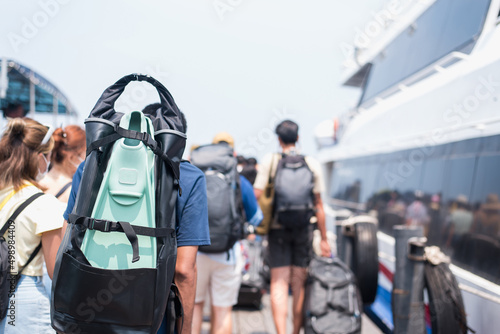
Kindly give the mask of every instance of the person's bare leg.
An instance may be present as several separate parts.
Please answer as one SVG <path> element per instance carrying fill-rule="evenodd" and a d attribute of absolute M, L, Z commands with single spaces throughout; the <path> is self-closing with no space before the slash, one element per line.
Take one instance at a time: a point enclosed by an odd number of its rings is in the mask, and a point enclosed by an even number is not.
<path fill-rule="evenodd" d="M 192 334 L 200 334 L 201 332 L 202 325 L 203 319 L 203 313 L 204 301 L 197 303 L 194 304 L 193 311 L 192 330 Z"/>
<path fill-rule="evenodd" d="M 232 309 L 232 306 L 227 307 L 211 306 L 211 327 L 210 334 L 232 334 L 232 317 L 231 313 Z"/>
<path fill-rule="evenodd" d="M 293 334 L 299 334 L 301 328 L 303 324 L 303 307 L 305 292 L 305 284 L 307 277 L 307 268 L 303 268 L 295 266 L 291 266 L 291 287 L 293 299 L 292 309 L 293 315 Z"/>
<path fill-rule="evenodd" d="M 271 268 L 270 296 L 272 312 L 277 334 L 286 334 L 286 322 L 288 307 L 288 291 L 290 279 L 291 267 L 287 266 L 285 267 Z"/>

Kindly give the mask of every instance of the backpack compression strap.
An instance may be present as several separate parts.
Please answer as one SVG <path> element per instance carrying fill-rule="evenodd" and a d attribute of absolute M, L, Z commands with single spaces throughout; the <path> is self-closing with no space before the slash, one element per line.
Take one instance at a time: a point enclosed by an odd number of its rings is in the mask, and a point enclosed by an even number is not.
<path fill-rule="evenodd" d="M 103 219 L 97 219 L 89 217 L 81 216 L 74 214 L 70 214 L 68 222 L 74 224 L 78 224 L 82 225 L 88 229 L 103 232 L 121 232 L 126 234 L 127 238 L 131 244 L 133 251 L 133 257 L 132 262 L 136 262 L 140 259 L 137 235 L 141 235 L 145 236 L 158 238 L 159 237 L 166 237 L 173 234 L 175 230 L 171 228 L 154 228 L 132 225 L 128 222 L 121 221 L 117 222 Z"/>
<path fill-rule="evenodd" d="M 142 142 L 152 150 L 154 154 L 160 157 L 170 168 L 174 175 L 174 180 L 175 184 L 179 187 L 179 195 L 182 195 L 182 190 L 179 185 L 179 168 L 178 163 L 174 164 L 172 160 L 167 154 L 162 151 L 160 146 L 148 133 L 125 129 L 116 125 L 115 126 L 115 133 L 102 138 L 93 142 L 88 146 L 86 155 L 88 156 L 92 151 L 96 150 L 100 147 L 107 145 L 121 138 L 126 138 L 138 140 Z"/>

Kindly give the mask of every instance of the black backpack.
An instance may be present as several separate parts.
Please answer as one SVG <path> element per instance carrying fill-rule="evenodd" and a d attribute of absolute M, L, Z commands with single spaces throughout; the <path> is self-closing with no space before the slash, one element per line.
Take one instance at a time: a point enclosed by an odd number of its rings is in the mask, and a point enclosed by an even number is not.
<path fill-rule="evenodd" d="M 0 320 L 5 318 L 7 316 L 7 312 L 9 308 L 9 298 L 14 292 L 18 281 L 22 272 L 29 264 L 39 252 L 41 248 L 41 243 L 38 245 L 28 259 L 26 263 L 19 271 L 16 275 L 12 275 L 11 273 L 12 264 L 16 261 L 15 254 L 15 244 L 12 244 L 3 237 L 4 235 L 14 223 L 18 215 L 30 204 L 36 199 L 45 193 L 40 192 L 33 195 L 23 202 L 14 212 L 0 230 Z M 15 235 L 15 231 L 13 231 L 11 235 Z M 15 315 L 12 315 L 14 319 L 15 320 Z"/>
<path fill-rule="evenodd" d="M 361 297 L 357 286 L 355 277 L 351 270 L 342 262 L 337 258 L 314 257 L 309 266 L 309 274 L 306 285 L 304 308 L 304 324 L 305 334 L 350 334 L 361 333 L 361 324 L 362 306 Z"/>
<path fill-rule="evenodd" d="M 154 78 L 143 75 L 132 74 L 122 78 L 106 89 L 86 120 L 87 158 L 75 204 L 63 241 L 59 249 L 54 271 L 51 304 L 51 319 L 53 328 L 61 333 L 156 333 L 161 325 L 166 309 L 174 274 L 177 253 L 176 226 L 176 204 L 179 188 L 179 167 L 186 140 L 179 110 L 167 89 Z M 127 138 L 141 141 L 154 152 L 154 200 L 156 204 L 155 229 L 132 225 L 127 222 L 118 222 L 90 218 L 115 141 L 122 138 Z M 92 229 L 102 232 L 118 232 L 126 234 L 134 253 L 142 251 L 137 245 L 137 234 L 152 237 L 156 239 L 156 268 L 104 269 L 90 265 L 81 248 L 86 231 Z M 147 116 L 152 122 L 154 129 L 154 138 L 146 133 L 123 129 L 118 126 L 123 115 L 114 111 L 114 104 L 130 81 L 146 81 L 156 88 L 160 97 L 161 107 Z"/>
<path fill-rule="evenodd" d="M 242 203 L 239 175 L 236 168 L 237 161 L 230 146 L 224 143 L 220 143 L 198 147 L 191 154 L 191 163 L 202 170 L 205 173 L 207 188 L 208 214 L 209 222 L 211 245 L 198 247 L 200 251 L 208 253 L 218 253 L 225 252 L 232 248 L 236 241 L 242 238 L 243 234 L 243 225 L 245 221 Z"/>
<path fill-rule="evenodd" d="M 283 154 L 281 159 L 278 164 L 274 184 L 275 189 L 274 200 L 274 214 L 279 224 L 289 229 L 300 228 L 308 226 L 310 220 L 314 213 L 314 197 L 313 193 L 314 183 L 314 176 L 307 164 L 303 155 L 291 155 Z"/>

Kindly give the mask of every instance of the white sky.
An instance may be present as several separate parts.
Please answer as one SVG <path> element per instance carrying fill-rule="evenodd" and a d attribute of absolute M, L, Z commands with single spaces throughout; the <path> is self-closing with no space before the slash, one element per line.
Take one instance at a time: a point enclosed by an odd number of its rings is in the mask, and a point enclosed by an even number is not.
<path fill-rule="evenodd" d="M 277 120 L 291 118 L 300 124 L 300 143 L 305 153 L 314 154 L 316 150 L 312 131 L 318 123 L 345 111 L 356 103 L 359 94 L 357 90 L 340 87 L 341 62 L 345 59 L 340 47 L 342 43 L 352 44 L 357 29 L 363 30 L 376 12 L 384 8 L 388 0 L 276 0 L 156 1 L 113 0 L 101 1 L 47 0 L 31 1 L 3 0 L 0 15 L 0 55 L 13 59 L 37 71 L 61 89 L 76 107 L 84 120 L 104 89 L 124 75 L 137 72 L 151 74 L 167 87 L 188 120 L 188 145 L 208 143 L 217 132 L 226 131 L 234 135 L 237 153 L 259 157 L 278 148 L 273 132 Z M 129 98 L 121 101 L 122 110 L 138 109 L 158 99 L 152 94 L 144 95 L 144 84 L 136 84 L 127 90 Z M 225 12 L 215 10 L 217 4 Z"/>

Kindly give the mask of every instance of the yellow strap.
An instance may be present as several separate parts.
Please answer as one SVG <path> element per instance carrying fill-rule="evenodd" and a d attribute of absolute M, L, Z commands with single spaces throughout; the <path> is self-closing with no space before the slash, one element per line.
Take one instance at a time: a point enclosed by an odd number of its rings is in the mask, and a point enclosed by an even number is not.
<path fill-rule="evenodd" d="M 14 189 L 13 191 L 9 193 L 5 199 L 0 203 L 0 210 L 3 209 L 3 208 L 8 201 L 16 194 L 16 191 Z M 32 184 L 30 183 L 26 183 L 28 184 L 24 184 L 18 189 L 20 190 Z"/>

